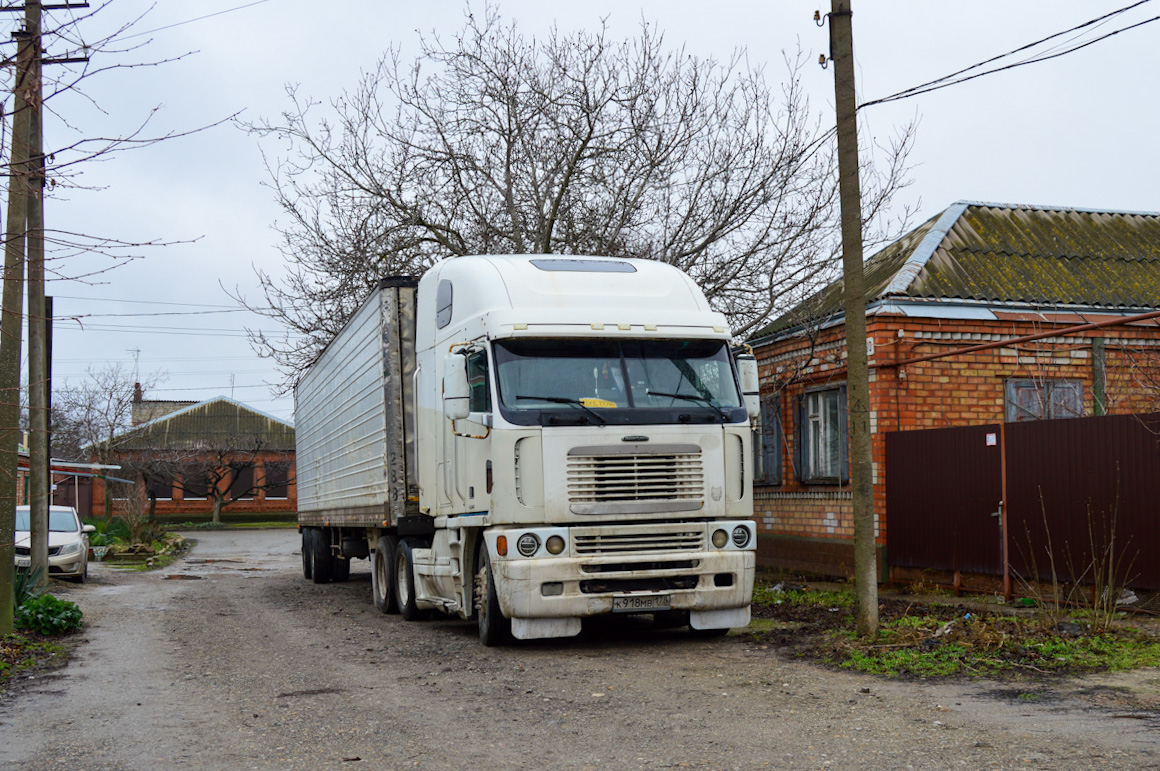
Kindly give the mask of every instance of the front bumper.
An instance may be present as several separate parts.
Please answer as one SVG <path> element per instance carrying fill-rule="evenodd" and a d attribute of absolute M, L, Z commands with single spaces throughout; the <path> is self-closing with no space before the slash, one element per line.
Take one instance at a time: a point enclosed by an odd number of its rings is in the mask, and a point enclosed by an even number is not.
<path fill-rule="evenodd" d="M 755 552 L 738 550 L 685 552 L 681 554 L 591 558 L 564 557 L 552 558 L 496 560 L 492 563 L 500 605 L 504 615 L 513 618 L 576 618 L 613 613 L 614 598 L 667 596 L 670 610 L 709 611 L 747 608 L 751 601 L 755 567 Z"/>

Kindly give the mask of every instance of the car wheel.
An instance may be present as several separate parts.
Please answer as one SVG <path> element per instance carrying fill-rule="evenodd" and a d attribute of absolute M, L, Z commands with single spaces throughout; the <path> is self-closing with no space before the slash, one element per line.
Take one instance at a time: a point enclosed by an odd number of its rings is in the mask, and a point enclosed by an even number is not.
<path fill-rule="evenodd" d="M 413 542 L 409 539 L 404 539 L 399 542 L 395 556 L 395 574 L 394 588 L 399 611 L 405 620 L 412 621 L 421 619 L 424 614 L 418 607 L 415 586 L 413 558 Z"/>
<path fill-rule="evenodd" d="M 477 563 L 479 567 L 475 581 L 476 609 L 480 641 L 486 646 L 492 647 L 506 644 L 512 642 L 511 621 L 502 615 L 494 582 L 494 578 L 486 545 L 481 545 L 480 553 Z"/>
<path fill-rule="evenodd" d="M 382 536 L 378 540 L 372 562 L 372 590 L 375 606 L 382 612 L 386 614 L 397 614 L 399 609 L 395 591 L 393 585 L 395 553 L 398 547 L 398 540 L 393 536 Z"/>
<path fill-rule="evenodd" d="M 308 580 L 312 579 L 312 553 L 313 547 L 311 535 L 312 533 L 312 528 L 302 528 L 301 532 L 302 542 L 301 551 L 302 561 L 303 577 Z"/>
<path fill-rule="evenodd" d="M 314 583 L 321 584 L 329 582 L 331 578 L 332 566 L 332 557 L 329 540 L 329 533 L 321 528 L 311 528 L 312 532 L 311 538 L 312 548 L 312 579 Z"/>

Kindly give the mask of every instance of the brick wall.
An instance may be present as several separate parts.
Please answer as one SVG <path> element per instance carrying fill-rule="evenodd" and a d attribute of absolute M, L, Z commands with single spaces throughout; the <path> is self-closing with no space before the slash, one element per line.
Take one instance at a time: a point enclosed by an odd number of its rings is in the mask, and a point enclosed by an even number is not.
<path fill-rule="evenodd" d="M 885 508 L 885 432 L 1003 422 L 1006 379 L 1069 379 L 1082 381 L 1084 415 L 1094 414 L 1092 340 L 1105 339 L 1106 377 L 1105 412 L 1112 415 L 1160 409 L 1160 327 L 1151 322 L 1100 329 L 1069 336 L 1059 336 L 899 367 L 890 365 L 915 357 L 1020 337 L 1083 323 L 1077 316 L 1051 324 L 1027 314 L 1013 314 L 995 321 L 924 319 L 882 314 L 867 318 L 867 340 L 872 340 L 870 394 L 876 538 L 881 549 L 888 540 L 888 517 Z M 849 484 L 804 484 L 793 469 L 796 405 L 801 394 L 814 388 L 844 385 L 846 380 L 844 327 L 838 327 L 756 348 L 763 394 L 779 394 L 783 437 L 780 453 L 783 485 L 757 485 L 755 492 L 755 512 L 762 543 L 758 558 L 767 566 L 800 569 L 803 564 L 815 565 L 814 572 L 850 573 L 842 549 L 829 548 L 828 542 L 850 543 L 853 532 Z M 816 558 L 803 558 L 803 543 L 814 544 Z"/>

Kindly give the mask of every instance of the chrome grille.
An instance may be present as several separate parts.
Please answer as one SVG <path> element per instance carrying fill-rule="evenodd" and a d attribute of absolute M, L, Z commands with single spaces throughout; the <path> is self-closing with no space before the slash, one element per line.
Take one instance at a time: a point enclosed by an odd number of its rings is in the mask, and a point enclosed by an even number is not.
<path fill-rule="evenodd" d="M 644 448 L 640 451 L 599 454 L 579 454 L 576 450 L 568 456 L 567 481 L 569 501 L 573 504 L 633 503 L 663 501 L 702 503 L 704 494 L 704 477 L 700 448 L 693 445 L 682 445 L 683 452 L 655 452 Z"/>
<path fill-rule="evenodd" d="M 704 548 L 704 530 L 693 526 L 665 525 L 661 526 L 642 526 L 619 528 L 614 531 L 585 528 L 572 528 L 573 552 L 578 556 L 640 554 L 688 551 L 697 551 Z"/>

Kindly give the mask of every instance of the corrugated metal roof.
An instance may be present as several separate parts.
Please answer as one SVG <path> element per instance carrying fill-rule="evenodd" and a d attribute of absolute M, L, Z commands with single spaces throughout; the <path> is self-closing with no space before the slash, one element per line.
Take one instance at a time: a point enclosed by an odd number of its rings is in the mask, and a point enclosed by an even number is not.
<path fill-rule="evenodd" d="M 1018 307 L 1070 306 L 1097 309 L 1160 309 L 1160 214 L 1114 212 L 959 202 L 873 256 L 865 265 L 866 304 L 892 297 L 967 301 Z M 754 339 L 766 337 L 809 320 L 842 314 L 842 282 L 838 281 L 755 335 Z"/>
<path fill-rule="evenodd" d="M 135 427 L 119 435 L 113 442 L 116 449 L 179 449 L 202 450 L 242 449 L 251 450 L 260 445 L 262 450 L 283 451 L 295 449 L 295 431 L 293 425 L 225 397 L 216 397 Z"/>

